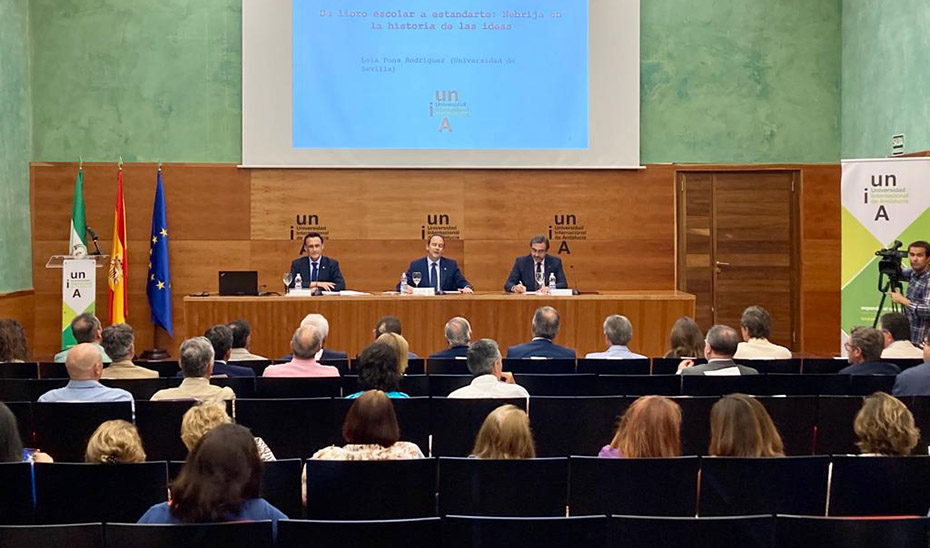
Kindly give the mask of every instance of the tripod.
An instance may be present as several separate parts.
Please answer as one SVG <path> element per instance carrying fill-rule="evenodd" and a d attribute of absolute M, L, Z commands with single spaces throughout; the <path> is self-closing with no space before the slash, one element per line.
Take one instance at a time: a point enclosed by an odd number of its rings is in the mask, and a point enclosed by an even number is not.
<path fill-rule="evenodd" d="M 888 292 L 896 290 L 903 295 L 903 288 L 902 281 L 896 276 L 888 276 L 887 281 L 883 281 L 886 275 L 884 272 L 880 272 L 878 283 L 878 289 L 882 294 L 872 326 L 874 329 L 878 324 Z M 900 312 L 904 310 L 900 305 L 892 301 L 891 308 L 891 312 Z"/>

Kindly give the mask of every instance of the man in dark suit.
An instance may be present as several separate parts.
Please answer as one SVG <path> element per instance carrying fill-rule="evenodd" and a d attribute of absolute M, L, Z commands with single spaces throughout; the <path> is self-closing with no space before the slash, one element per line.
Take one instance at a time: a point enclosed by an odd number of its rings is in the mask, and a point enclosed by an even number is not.
<path fill-rule="evenodd" d="M 292 281 L 289 287 L 294 287 L 297 274 L 300 274 L 303 288 L 311 288 L 326 291 L 345 291 L 346 285 L 337 260 L 322 255 L 324 246 L 322 234 L 310 231 L 304 238 L 300 253 L 300 257 L 291 262 Z"/>
<path fill-rule="evenodd" d="M 704 352 L 708 362 L 701 365 L 695 365 L 693 360 L 687 359 L 682 361 L 678 367 L 678 373 L 682 375 L 705 375 L 712 376 L 717 375 L 721 376 L 732 375 L 758 375 L 758 371 L 753 368 L 737 364 L 732 359 L 741 340 L 740 334 L 731 327 L 723 325 L 715 325 L 707 333 Z"/>
<path fill-rule="evenodd" d="M 851 329 L 849 340 L 845 343 L 845 347 L 850 365 L 840 370 L 837 374 L 854 375 L 897 375 L 901 369 L 895 364 L 881 361 L 881 356 L 884 346 L 884 337 L 879 330 L 869 327 L 859 326 Z"/>
<path fill-rule="evenodd" d="M 466 358 L 471 336 L 471 328 L 469 322 L 464 317 L 454 317 L 447 322 L 445 326 L 445 337 L 450 347 L 430 355 L 429 358 L 447 359 L 458 358 Z"/>
<path fill-rule="evenodd" d="M 547 293 L 550 274 L 555 274 L 557 288 L 564 289 L 568 287 L 561 260 L 556 257 L 548 255 L 549 241 L 544 235 L 536 235 L 530 241 L 530 255 L 518 257 L 515 261 L 508 278 L 505 283 L 504 288 L 506 292 L 523 293 L 527 291 L 536 291 L 542 293 Z"/>
<path fill-rule="evenodd" d="M 530 358 L 534 357 L 553 358 L 576 358 L 575 350 L 554 344 L 553 339 L 558 335 L 560 324 L 560 318 L 558 312 L 552 307 L 546 306 L 536 309 L 532 323 L 532 331 L 534 336 L 531 342 L 509 347 L 506 358 Z"/>
<path fill-rule="evenodd" d="M 918 395 L 923 396 L 930 395 L 930 336 L 924 341 L 923 348 L 923 355 L 924 363 L 920 365 L 906 369 L 897 376 L 895 384 L 893 388 L 893 395 L 898 397 L 903 396 Z"/>
<path fill-rule="evenodd" d="M 437 294 L 447 292 L 473 293 L 473 289 L 454 260 L 443 257 L 444 243 L 444 237 L 439 234 L 432 234 L 428 239 L 426 249 L 427 253 L 425 257 L 412 261 L 406 273 L 408 284 L 408 293 L 412 293 L 414 284 L 412 280 L 414 272 L 419 272 L 422 278 L 419 287 L 434 287 Z"/>
<path fill-rule="evenodd" d="M 232 365 L 227 362 L 229 358 L 233 342 L 233 334 L 232 330 L 228 325 L 216 325 L 206 330 L 204 337 L 208 339 L 214 350 L 214 364 L 211 376 L 240 377 L 256 377 L 255 371 L 249 367 Z M 183 371 L 176 375 L 178 378 L 184 376 Z"/>

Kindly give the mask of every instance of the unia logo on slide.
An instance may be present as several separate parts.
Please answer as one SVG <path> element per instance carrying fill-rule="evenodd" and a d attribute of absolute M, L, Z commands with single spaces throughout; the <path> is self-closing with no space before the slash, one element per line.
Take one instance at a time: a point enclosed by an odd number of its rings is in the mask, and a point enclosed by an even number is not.
<path fill-rule="evenodd" d="M 439 118 L 438 131 L 442 133 L 446 132 L 453 133 L 453 125 L 449 118 L 464 117 L 470 116 L 470 109 L 467 101 L 461 100 L 459 91 L 455 90 L 435 90 L 434 96 L 434 100 L 429 102 L 429 116 L 435 118 Z"/>
<path fill-rule="evenodd" d="M 310 213 L 312 214 L 295 214 L 295 223 L 290 226 L 290 240 L 303 239 L 309 232 L 316 232 L 323 236 L 324 240 L 328 240 L 330 235 L 326 225 L 321 224 L 319 215 Z"/>

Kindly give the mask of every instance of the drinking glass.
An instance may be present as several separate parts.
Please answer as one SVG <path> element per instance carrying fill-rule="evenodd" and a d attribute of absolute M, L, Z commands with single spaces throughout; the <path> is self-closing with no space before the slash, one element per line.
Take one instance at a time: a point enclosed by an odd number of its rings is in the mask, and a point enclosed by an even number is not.
<path fill-rule="evenodd" d="M 418 287 L 420 282 L 422 279 L 422 273 L 417 271 L 412 273 L 412 280 L 414 283 L 416 287 Z"/>
<path fill-rule="evenodd" d="M 282 277 L 282 281 L 284 282 L 285 288 L 285 293 L 287 293 L 287 291 L 293 279 L 291 272 L 286 272 Z"/>

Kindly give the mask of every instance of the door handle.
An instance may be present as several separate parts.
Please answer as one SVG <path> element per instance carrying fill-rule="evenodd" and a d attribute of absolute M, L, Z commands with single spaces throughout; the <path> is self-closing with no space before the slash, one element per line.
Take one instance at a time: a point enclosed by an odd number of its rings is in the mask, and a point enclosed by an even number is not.
<path fill-rule="evenodd" d="M 730 263 L 726 262 L 719 261 L 715 261 L 715 265 L 719 267 L 722 266 L 730 266 Z"/>

